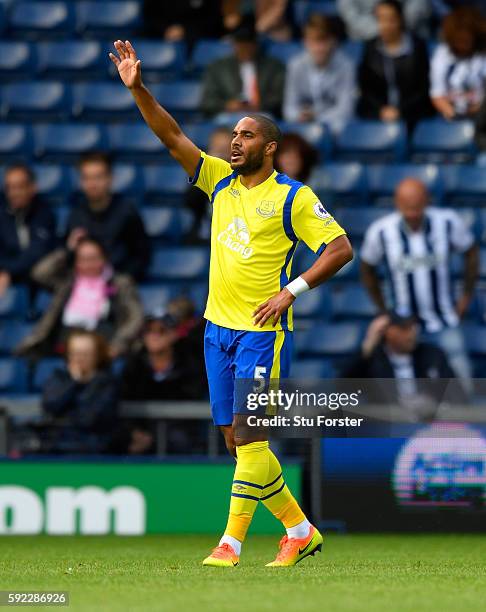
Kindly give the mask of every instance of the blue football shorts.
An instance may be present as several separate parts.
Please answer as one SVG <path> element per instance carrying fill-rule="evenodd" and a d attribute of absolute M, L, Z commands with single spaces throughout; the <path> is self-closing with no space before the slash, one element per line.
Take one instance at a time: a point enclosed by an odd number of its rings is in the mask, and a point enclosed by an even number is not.
<path fill-rule="evenodd" d="M 235 400 L 235 379 L 274 379 L 287 378 L 289 374 L 293 345 L 292 331 L 264 331 L 260 332 L 232 330 L 207 321 L 204 342 L 205 359 L 209 388 L 212 416 L 215 425 L 232 425 L 233 415 L 241 411 Z"/>

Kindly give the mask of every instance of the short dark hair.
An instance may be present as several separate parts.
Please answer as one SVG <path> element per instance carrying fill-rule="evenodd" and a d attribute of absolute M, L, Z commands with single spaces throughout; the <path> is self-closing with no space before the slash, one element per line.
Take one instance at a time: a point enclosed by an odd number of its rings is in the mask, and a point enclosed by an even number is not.
<path fill-rule="evenodd" d="M 248 114 L 247 116 L 252 119 L 256 121 L 260 127 L 266 143 L 275 141 L 277 145 L 280 144 L 282 137 L 282 133 L 276 122 L 271 119 L 266 115 L 260 114 L 254 113 L 256 114 Z"/>
<path fill-rule="evenodd" d="M 18 162 L 14 162 L 8 165 L 5 170 L 4 174 L 5 176 L 9 173 L 15 170 L 19 170 L 24 172 L 28 179 L 30 183 L 34 183 L 36 180 L 36 176 L 34 170 L 27 164 L 23 162 L 19 161 Z"/>
<path fill-rule="evenodd" d="M 79 159 L 78 164 L 78 168 L 81 168 L 84 164 L 91 163 L 103 163 L 111 174 L 112 170 L 113 164 L 111 156 L 107 153 L 102 151 L 91 151 L 83 154 Z"/>
<path fill-rule="evenodd" d="M 102 255 L 103 255 L 104 259 L 108 261 L 109 259 L 107 251 L 102 243 L 97 239 L 88 235 L 87 235 L 80 238 L 76 245 L 75 252 L 77 253 L 80 247 L 86 244 L 92 244 L 96 246 L 99 250 Z"/>
<path fill-rule="evenodd" d="M 334 38 L 338 38 L 338 35 L 336 25 L 336 21 L 330 17 L 320 13 L 314 13 L 309 16 L 304 26 L 304 30 L 311 29 L 316 31 L 321 37 L 325 39 Z"/>

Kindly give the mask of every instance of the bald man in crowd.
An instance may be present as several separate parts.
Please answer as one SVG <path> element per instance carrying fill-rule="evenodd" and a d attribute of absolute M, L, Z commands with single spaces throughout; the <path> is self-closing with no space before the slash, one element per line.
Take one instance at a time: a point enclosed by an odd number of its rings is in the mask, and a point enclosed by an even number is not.
<path fill-rule="evenodd" d="M 402 316 L 415 316 L 421 325 L 422 340 L 439 346 L 445 352 L 454 371 L 464 382 L 466 388 L 471 389 L 471 369 L 460 324 L 472 300 L 478 271 L 478 249 L 471 229 L 454 209 L 429 206 L 429 196 L 425 185 L 417 179 L 407 178 L 398 184 L 395 193 L 396 211 L 377 220 L 367 230 L 361 252 L 361 270 L 362 280 L 375 304 L 384 313 L 389 305 Z M 463 256 L 464 266 L 458 299 L 453 286 L 451 276 L 451 255 L 455 252 Z M 385 279 L 390 284 L 392 304 L 387 305 L 377 269 L 383 264 L 386 271 Z"/>

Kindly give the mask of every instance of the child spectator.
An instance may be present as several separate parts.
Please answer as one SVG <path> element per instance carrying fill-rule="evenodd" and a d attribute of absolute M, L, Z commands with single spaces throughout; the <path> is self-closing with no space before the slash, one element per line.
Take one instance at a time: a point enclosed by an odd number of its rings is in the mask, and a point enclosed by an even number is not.
<path fill-rule="evenodd" d="M 291 178 L 306 183 L 314 166 L 317 162 L 318 156 L 317 152 L 303 137 L 298 134 L 292 133 L 286 133 L 282 138 L 276 154 L 275 163 L 277 170 L 287 175 Z"/>

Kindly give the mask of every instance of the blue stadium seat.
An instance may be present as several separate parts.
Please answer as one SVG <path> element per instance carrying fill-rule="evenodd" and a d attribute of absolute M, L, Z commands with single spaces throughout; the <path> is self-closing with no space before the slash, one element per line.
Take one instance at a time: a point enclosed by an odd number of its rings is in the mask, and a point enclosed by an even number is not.
<path fill-rule="evenodd" d="M 330 359 L 316 358 L 310 359 L 300 359 L 293 362 L 290 371 L 290 377 L 295 379 L 304 380 L 313 380 L 330 378 L 334 378 L 336 375 L 336 371 Z"/>
<path fill-rule="evenodd" d="M 127 194 L 132 195 L 143 195 L 144 184 L 141 170 L 137 165 L 129 164 L 115 164 L 113 168 L 113 184 L 112 188 L 114 192 L 122 196 Z"/>
<path fill-rule="evenodd" d="M 199 279 L 207 274 L 209 263 L 209 252 L 207 248 L 201 247 L 186 247 L 184 248 L 162 248 L 155 251 L 152 257 L 152 262 L 149 271 L 149 275 L 152 279 L 186 281 Z"/>
<path fill-rule="evenodd" d="M 332 16 L 336 16 L 338 11 L 337 10 L 336 2 L 327 0 L 326 1 L 320 0 L 298 0 L 293 3 L 293 8 L 294 20 L 299 26 L 303 26 L 311 15 L 317 13 Z"/>
<path fill-rule="evenodd" d="M 160 82 L 160 80 L 173 79 L 182 76 L 186 61 L 186 49 L 183 42 L 171 42 L 144 40 L 137 40 L 132 42 L 139 58 L 142 62 L 144 79 L 150 82 Z M 109 71 L 114 74 L 116 69 L 112 64 Z"/>
<path fill-rule="evenodd" d="M 153 239 L 160 239 L 169 242 L 175 243 L 179 242 L 181 234 L 181 229 L 179 215 L 179 210 L 168 207 L 144 207 L 141 211 L 147 233 Z"/>
<path fill-rule="evenodd" d="M 363 42 L 359 41 L 348 40 L 343 43 L 343 50 L 346 54 L 353 62 L 357 66 L 360 62 L 362 57 L 363 51 Z"/>
<path fill-rule="evenodd" d="M 433 119 L 420 122 L 415 128 L 412 139 L 412 159 L 416 161 L 447 162 L 462 162 L 470 160 L 474 156 L 476 149 L 474 142 L 474 125 L 471 121 L 463 120 L 447 122 L 443 120 Z"/>
<path fill-rule="evenodd" d="M 167 165 L 163 166 L 158 165 L 154 166 L 147 166 L 144 170 L 144 178 L 146 194 L 149 200 L 155 201 L 164 196 L 180 196 L 186 192 L 188 188 L 188 178 L 183 168 L 177 165 Z"/>
<path fill-rule="evenodd" d="M 367 167 L 367 174 L 370 196 L 374 202 L 382 204 L 391 204 L 393 200 L 393 195 L 397 186 L 403 179 L 411 177 L 418 179 L 425 184 L 435 203 L 441 202 L 443 179 L 439 167 L 433 164 L 389 164 L 387 165 L 375 165 Z"/>
<path fill-rule="evenodd" d="M 304 49 L 301 43 L 297 42 L 270 42 L 266 47 L 266 52 L 271 56 L 279 60 L 285 65 L 296 56 L 302 53 Z"/>
<path fill-rule="evenodd" d="M 362 238 L 371 223 L 389 213 L 393 210 L 393 209 L 377 207 L 368 207 L 364 208 L 341 208 L 335 211 L 336 218 L 349 235 L 356 238 Z"/>
<path fill-rule="evenodd" d="M 328 128 L 325 125 L 317 123 L 296 123 L 282 122 L 278 125 L 283 133 L 296 133 L 301 136 L 322 153 L 324 157 L 329 157 L 332 151 L 333 143 L 331 135 Z"/>
<path fill-rule="evenodd" d="M 166 309 L 168 303 L 174 294 L 174 288 L 162 285 L 141 285 L 138 289 L 145 313 L 155 313 L 160 312 Z"/>
<path fill-rule="evenodd" d="M 46 382 L 55 370 L 61 368 L 61 369 L 65 367 L 65 363 L 63 359 L 54 357 L 52 358 L 44 358 L 36 365 L 33 380 L 33 390 L 38 392 L 42 390 Z"/>
<path fill-rule="evenodd" d="M 304 332 L 302 342 L 299 341 L 297 349 L 300 354 L 307 354 L 335 356 L 341 356 L 348 355 L 358 350 L 359 345 L 362 335 L 362 325 L 354 323 L 336 323 L 330 324 L 323 323 L 312 326 L 307 332 Z"/>
<path fill-rule="evenodd" d="M 16 358 L 0 358 L 0 392 L 19 393 L 27 393 L 28 377 L 28 370 L 24 361 Z"/>
<path fill-rule="evenodd" d="M 329 289 L 324 284 L 322 286 L 310 291 L 304 293 L 295 302 L 293 309 L 294 317 L 311 317 L 317 319 L 327 319 L 331 318 L 331 297 Z"/>
<path fill-rule="evenodd" d="M 69 215 L 71 211 L 71 208 L 67 206 L 59 206 L 55 208 L 56 224 L 56 235 L 63 241 L 65 237 L 67 232 L 67 224 Z M 45 300 L 50 300 L 50 294 L 46 294 L 44 297 L 44 293 L 41 293 Z"/>
<path fill-rule="evenodd" d="M 484 168 L 476 165 L 449 165 L 444 173 L 445 193 L 447 203 L 455 206 L 462 205 L 475 205 L 484 206 L 486 199 L 486 172 Z"/>
<path fill-rule="evenodd" d="M 0 77 L 2 81 L 11 80 L 18 78 L 23 78 L 32 77 L 35 72 L 36 66 L 36 60 L 33 46 L 26 42 L 18 41 L 0 41 Z"/>
<path fill-rule="evenodd" d="M 70 92 L 68 87 L 59 82 L 44 82 L 34 81 L 13 83 L 2 88 L 1 96 L 2 102 L 2 114 L 11 118 L 24 118 L 28 120 L 59 118 L 68 116 L 70 111 Z"/>
<path fill-rule="evenodd" d="M 355 284 L 351 284 L 333 290 L 331 294 L 333 316 L 337 319 L 341 319 L 372 318 L 378 314 L 376 307 L 371 300 L 365 288 L 361 285 Z"/>
<path fill-rule="evenodd" d="M 116 157 L 120 159 L 125 159 L 131 162 L 136 161 L 151 160 L 160 161 L 161 155 L 168 154 L 167 150 L 157 137 L 153 133 L 144 123 L 134 123 L 108 126 L 108 134 L 109 148 Z"/>
<path fill-rule="evenodd" d="M 5 322 L 0 322 L 0 354 L 11 354 L 12 351 L 24 337 L 28 335 L 32 329 L 33 325 L 15 321 L 8 321 L 8 323 L 4 321 Z"/>
<path fill-rule="evenodd" d="M 34 39 L 41 38 L 56 38 L 68 35 L 73 33 L 74 23 L 74 15 L 73 4 L 69 2 L 17 2 L 13 3 L 9 16 L 9 30 L 12 34 L 23 38 L 28 37 Z"/>
<path fill-rule="evenodd" d="M 61 203 L 66 201 L 70 194 L 72 187 L 72 183 L 69 170 L 66 166 L 47 164 L 35 164 L 33 168 L 36 176 L 36 180 L 39 193 L 53 203 Z"/>
<path fill-rule="evenodd" d="M 178 81 L 154 86 L 152 89 L 154 95 L 161 105 L 180 118 L 190 117 L 192 115 L 197 115 L 200 105 L 202 86 L 199 81 Z"/>
<path fill-rule="evenodd" d="M 201 70 L 216 60 L 226 56 L 231 55 L 233 50 L 232 45 L 228 42 L 220 40 L 204 39 L 198 41 L 195 45 L 191 57 L 191 67 L 195 70 Z"/>
<path fill-rule="evenodd" d="M 30 157 L 32 150 L 32 133 L 30 128 L 23 125 L 9 124 L 0 124 L 0 159 L 5 159 L 10 163 L 14 159 L 26 158 Z"/>
<path fill-rule="evenodd" d="M 76 29 L 79 33 L 90 35 L 97 38 L 101 36 L 111 38 L 119 38 L 123 40 L 137 32 L 141 25 L 141 3 L 134 1 L 112 1 L 106 2 L 84 1 L 76 2 Z"/>
<path fill-rule="evenodd" d="M 209 121 L 205 121 L 204 123 L 188 124 L 184 124 L 182 128 L 184 132 L 196 145 L 204 150 L 207 150 L 211 134 L 217 128 L 214 124 Z"/>
<path fill-rule="evenodd" d="M 26 316 L 28 307 L 28 294 L 26 286 L 16 285 L 10 287 L 0 299 L 0 318 L 22 318 Z M 1 322 L 0 325 L 4 325 Z"/>
<path fill-rule="evenodd" d="M 104 50 L 99 42 L 74 40 L 75 41 L 61 41 L 41 43 L 37 44 L 38 64 L 38 71 L 44 76 L 52 77 L 85 78 L 94 79 L 107 72 L 107 59 Z"/>
<path fill-rule="evenodd" d="M 316 193 L 323 201 L 325 206 L 331 206 L 348 204 L 365 204 L 367 200 L 367 183 L 365 171 L 361 164 L 349 162 L 350 163 L 331 163 L 315 168 L 309 181 L 310 185 Z"/>
<path fill-rule="evenodd" d="M 466 340 L 466 345 L 470 353 L 477 355 L 486 356 L 486 325 L 466 324 L 463 326 Z"/>
<path fill-rule="evenodd" d="M 76 160 L 80 154 L 92 150 L 102 150 L 106 148 L 106 140 L 103 128 L 97 125 L 87 124 L 83 124 L 51 124 L 41 125 L 34 128 L 34 148 L 36 156 L 65 163 L 67 157 L 75 156 Z"/>
<path fill-rule="evenodd" d="M 133 98 L 128 88 L 124 87 L 117 81 L 112 82 L 92 82 L 74 85 L 73 88 L 73 115 L 85 119 L 92 121 L 106 121 L 127 120 L 139 117 L 139 111 L 134 103 Z"/>
<path fill-rule="evenodd" d="M 383 123 L 379 121 L 360 121 L 356 120 L 348 123 L 336 139 L 336 149 L 337 157 L 342 160 L 357 160 L 365 162 L 386 162 L 403 160 L 406 152 L 406 129 L 402 123 Z"/>

